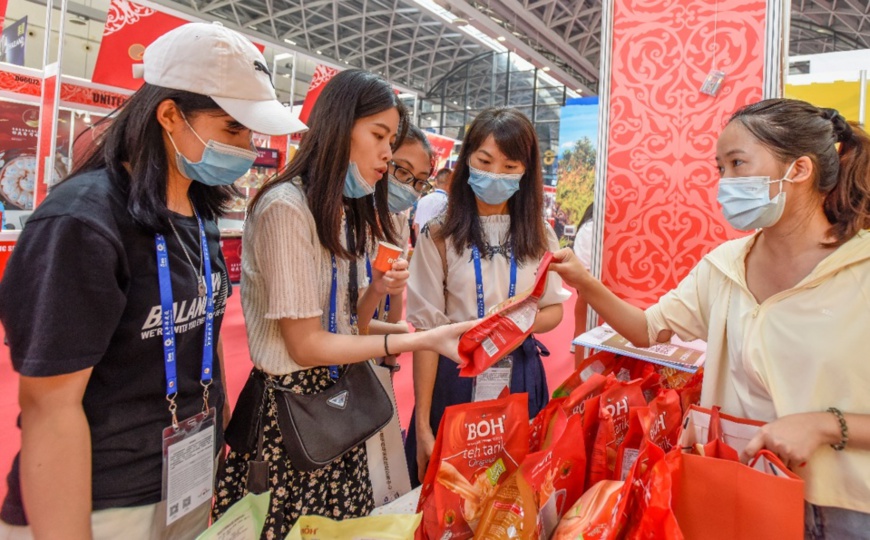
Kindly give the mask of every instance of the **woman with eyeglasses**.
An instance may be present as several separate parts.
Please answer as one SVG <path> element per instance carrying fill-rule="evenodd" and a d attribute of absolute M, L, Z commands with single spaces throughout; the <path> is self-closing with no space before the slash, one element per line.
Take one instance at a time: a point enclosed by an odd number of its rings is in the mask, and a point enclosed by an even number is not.
<path fill-rule="evenodd" d="M 388 176 L 394 147 L 403 141 L 407 111 L 384 79 L 363 70 L 346 70 L 327 82 L 311 113 L 308 130 L 286 171 L 266 184 L 251 203 L 243 239 L 241 295 L 253 368 L 247 383 L 240 395 L 225 437 L 231 449 L 218 478 L 214 517 L 218 518 L 259 483 L 261 489 L 271 489 L 270 507 L 261 538 L 284 538 L 300 515 L 311 514 L 337 519 L 365 516 L 375 507 L 364 442 L 343 451 L 339 457 L 318 468 L 291 458 L 284 441 L 292 437 L 317 438 L 339 427 L 324 421 L 321 432 L 290 432 L 287 423 L 280 423 L 278 409 L 287 410 L 286 400 L 279 392 L 309 395 L 326 393 L 351 371 L 349 366 L 385 356 L 423 349 L 435 350 L 449 358 L 458 358 L 458 339 L 470 324 L 453 325 L 415 334 L 367 335 L 376 307 L 387 294 L 401 294 L 408 277 L 407 262 L 399 259 L 386 274 L 374 269 L 370 284 L 365 274 L 367 246 L 382 240 L 396 243 L 389 207 Z M 349 406 L 365 408 L 367 395 Z"/>
<path fill-rule="evenodd" d="M 388 202 L 391 219 L 399 241 L 398 245 L 402 250 L 402 258 L 407 259 L 409 247 L 410 225 L 407 212 L 421 196 L 431 192 L 432 186 L 428 180 L 432 167 L 433 156 L 431 147 L 424 133 L 415 125 L 409 124 L 404 141 L 393 153 L 393 160 L 389 163 L 388 176 Z M 404 299 L 403 292 L 385 296 L 376 310 L 369 330 L 371 334 L 399 334 L 408 332 L 408 325 L 402 320 Z M 397 354 L 382 359 L 380 364 L 394 372 L 400 369 L 396 361 Z M 367 271 L 371 280 L 371 261 L 376 257 L 377 244 L 370 245 Z"/>
<path fill-rule="evenodd" d="M 444 325 L 483 317 L 489 309 L 533 285 L 538 264 L 545 252 L 558 250 L 558 240 L 543 218 L 543 179 L 538 138 L 531 121 L 514 108 L 493 108 L 481 112 L 472 123 L 463 143 L 454 173 L 446 213 L 428 222 L 422 229 L 411 265 L 408 289 L 408 321 L 420 331 Z M 473 378 L 460 378 L 454 363 L 429 349 L 414 353 L 414 387 L 416 403 L 406 441 L 406 451 L 412 482 L 422 481 L 442 416 L 447 406 L 496 398 L 505 385 L 513 392 L 529 393 L 529 412 L 532 417 L 548 402 L 548 391 L 541 355 L 549 354 L 534 337 L 529 337 L 523 345 L 486 373 L 488 379 L 502 382 L 504 386 L 487 391 L 495 385 L 477 387 Z M 533 333 L 546 333 L 558 325 L 562 317 L 562 303 L 569 297 L 556 274 L 551 274 L 533 326 Z"/>

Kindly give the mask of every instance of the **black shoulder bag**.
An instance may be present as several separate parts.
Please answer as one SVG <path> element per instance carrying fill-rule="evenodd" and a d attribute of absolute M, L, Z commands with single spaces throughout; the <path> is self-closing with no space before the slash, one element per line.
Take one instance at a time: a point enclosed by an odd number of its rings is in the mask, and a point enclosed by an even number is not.
<path fill-rule="evenodd" d="M 297 394 L 271 380 L 266 385 L 275 390 L 278 413 L 278 423 L 285 449 L 294 468 L 301 471 L 310 472 L 328 465 L 382 430 L 392 418 L 394 413 L 392 402 L 374 372 L 370 361 L 348 364 L 333 386 L 319 393 Z M 357 320 L 358 272 L 356 260 L 350 262 L 349 285 L 349 306 L 353 320 Z M 347 232 L 348 251 L 354 253 L 354 241 L 349 226 Z"/>

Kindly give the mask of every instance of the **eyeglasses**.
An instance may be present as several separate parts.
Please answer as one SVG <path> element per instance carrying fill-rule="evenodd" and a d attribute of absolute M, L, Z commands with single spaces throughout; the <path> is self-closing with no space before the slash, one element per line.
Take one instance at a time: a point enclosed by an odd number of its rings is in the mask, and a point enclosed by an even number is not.
<path fill-rule="evenodd" d="M 421 194 L 426 194 L 434 189 L 427 179 L 421 179 L 414 176 L 412 172 L 394 162 L 390 162 L 390 173 L 398 182 L 412 186 L 415 191 Z"/>

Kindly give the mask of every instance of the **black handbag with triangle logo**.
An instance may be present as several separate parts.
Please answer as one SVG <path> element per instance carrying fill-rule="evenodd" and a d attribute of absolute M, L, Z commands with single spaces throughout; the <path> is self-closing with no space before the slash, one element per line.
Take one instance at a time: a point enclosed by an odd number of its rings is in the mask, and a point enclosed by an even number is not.
<path fill-rule="evenodd" d="M 300 471 L 311 472 L 332 462 L 373 436 L 388 424 L 394 413 L 391 401 L 368 361 L 348 365 L 336 383 L 323 392 L 312 394 L 297 394 L 270 381 L 266 383 L 275 390 L 279 426 L 284 445 L 293 466 Z"/>
<path fill-rule="evenodd" d="M 334 384 L 322 392 L 309 394 L 299 394 L 278 385 L 270 378 L 266 384 L 275 391 L 279 427 L 285 448 L 293 466 L 300 471 L 310 472 L 329 464 L 382 430 L 392 419 L 394 412 L 392 402 L 371 366 L 371 360 L 346 365 Z M 356 261 L 351 261 L 349 276 L 349 308 L 355 321 L 358 296 L 358 272 Z M 350 228 L 346 228 L 348 248 L 352 253 L 354 242 Z"/>

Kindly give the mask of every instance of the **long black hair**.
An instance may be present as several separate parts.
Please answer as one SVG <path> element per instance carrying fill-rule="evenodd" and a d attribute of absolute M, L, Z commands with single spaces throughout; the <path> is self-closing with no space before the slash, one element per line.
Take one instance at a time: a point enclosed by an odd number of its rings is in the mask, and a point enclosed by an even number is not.
<path fill-rule="evenodd" d="M 807 155 L 814 165 L 814 186 L 817 192 L 824 195 L 823 209 L 831 226 L 830 233 L 836 240 L 826 245 L 833 247 L 838 246 L 849 240 L 860 230 L 870 228 L 870 136 L 856 123 L 849 123 L 834 109 L 818 108 L 804 101 L 789 99 L 768 99 L 746 106 L 735 113 L 728 122 L 738 121 L 763 145 L 785 163 Z"/>
<path fill-rule="evenodd" d="M 191 118 L 201 113 L 225 114 L 223 110 L 209 97 L 185 91 L 170 89 L 145 83 L 123 106 L 94 125 L 93 130 L 109 122 L 108 127 L 94 141 L 95 147 L 81 163 L 76 166 L 66 179 L 87 172 L 105 169 L 111 181 L 119 185 L 126 195 L 128 212 L 136 224 L 148 232 L 168 233 L 170 212 L 167 206 L 167 181 L 169 174 L 169 159 L 163 137 L 163 129 L 157 118 L 157 107 L 165 100 L 173 100 L 185 117 Z M 189 188 L 189 195 L 195 207 L 205 219 L 215 219 L 223 213 L 227 204 L 238 191 L 232 186 L 211 187 L 194 181 Z"/>
<path fill-rule="evenodd" d="M 366 252 L 366 242 L 370 234 L 372 239 L 396 242 L 396 235 L 389 215 L 387 182 L 377 181 L 375 194 L 357 199 L 350 199 L 343 196 L 345 177 L 349 166 L 351 134 L 355 121 L 396 107 L 400 118 L 399 132 L 394 147 L 401 145 L 407 128 L 406 111 L 387 81 L 370 72 L 353 69 L 339 73 L 325 85 L 308 119 L 309 130 L 303 137 L 296 155 L 284 171 L 265 185 L 251 203 L 249 211 L 253 212 L 262 196 L 275 187 L 300 177 L 309 208 L 316 224 L 319 241 L 324 248 L 337 256 L 347 259 L 363 256 Z M 346 213 L 347 224 L 356 241 L 352 252 L 341 245 L 341 215 L 342 205 Z"/>
<path fill-rule="evenodd" d="M 473 153 L 478 150 L 488 136 L 492 135 L 498 147 L 509 159 L 521 162 L 526 170 L 520 182 L 520 190 L 508 200 L 510 223 L 508 240 L 518 261 L 525 262 L 539 259 L 547 249 L 548 245 L 543 217 L 543 180 L 539 145 L 536 131 L 528 118 L 516 109 L 500 107 L 483 110 L 473 121 L 460 150 L 453 176 L 445 219 L 439 234 L 446 240 L 450 240 L 456 252 L 461 253 L 467 246 L 475 245 L 484 253 L 485 244 L 475 195 L 468 182 L 470 173 L 468 161 Z"/>

